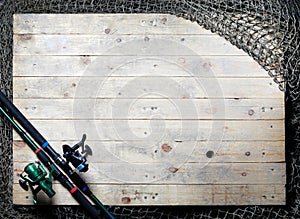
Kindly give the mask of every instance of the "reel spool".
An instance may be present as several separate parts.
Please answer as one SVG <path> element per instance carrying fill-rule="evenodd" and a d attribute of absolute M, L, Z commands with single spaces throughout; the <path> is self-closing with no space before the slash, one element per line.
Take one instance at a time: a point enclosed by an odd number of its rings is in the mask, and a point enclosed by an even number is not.
<path fill-rule="evenodd" d="M 42 165 L 38 160 L 37 162 L 33 163 L 29 163 L 24 169 L 24 170 L 20 175 L 21 179 L 19 179 L 19 183 L 22 188 L 27 191 L 30 188 L 32 192 L 33 196 L 33 203 L 35 204 L 39 203 L 37 201 L 37 195 L 40 190 L 44 191 L 47 195 L 50 199 L 51 198 L 55 195 L 55 191 L 52 188 L 52 173 L 53 171 L 50 172 L 48 177 L 46 177 L 47 173 Z"/>

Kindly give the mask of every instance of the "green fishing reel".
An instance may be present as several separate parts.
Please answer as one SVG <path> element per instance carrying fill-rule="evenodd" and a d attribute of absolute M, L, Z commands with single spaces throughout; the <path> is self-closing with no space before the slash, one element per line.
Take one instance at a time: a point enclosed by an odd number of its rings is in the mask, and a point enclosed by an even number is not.
<path fill-rule="evenodd" d="M 37 195 L 40 190 L 44 191 L 47 195 L 50 199 L 51 198 L 55 195 L 55 191 L 52 188 L 52 175 L 53 171 L 50 171 L 49 175 L 47 178 L 47 173 L 41 163 L 37 161 L 37 162 L 33 163 L 29 163 L 24 169 L 24 172 L 21 173 L 19 181 L 20 186 L 25 190 L 28 191 L 29 187 L 31 189 L 33 196 L 33 203 L 37 205 Z"/>

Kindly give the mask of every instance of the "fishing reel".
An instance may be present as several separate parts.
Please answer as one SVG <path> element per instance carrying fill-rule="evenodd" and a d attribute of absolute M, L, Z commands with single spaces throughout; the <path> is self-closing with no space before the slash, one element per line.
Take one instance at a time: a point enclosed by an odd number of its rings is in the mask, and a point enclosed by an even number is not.
<path fill-rule="evenodd" d="M 24 170 L 20 175 L 21 179 L 19 179 L 19 183 L 22 188 L 27 191 L 30 188 L 32 192 L 33 196 L 33 203 L 37 205 L 37 193 L 41 190 L 45 192 L 49 198 L 51 198 L 55 195 L 55 191 L 52 188 L 52 175 L 53 171 L 50 171 L 49 175 L 47 178 L 47 173 L 42 165 L 38 160 L 37 162 L 33 163 L 29 163 L 24 169 Z"/>
<path fill-rule="evenodd" d="M 62 146 L 64 154 L 63 155 L 68 163 L 70 162 L 79 172 L 84 172 L 88 171 L 88 167 L 89 165 L 86 158 L 88 154 L 89 155 L 92 155 L 92 151 L 90 147 L 89 146 L 84 144 L 84 143 L 86 139 L 86 134 L 83 134 L 81 141 L 76 144 L 72 147 L 71 147 L 68 145 L 64 145 Z M 78 151 L 78 150 L 81 146 L 81 152 Z"/>

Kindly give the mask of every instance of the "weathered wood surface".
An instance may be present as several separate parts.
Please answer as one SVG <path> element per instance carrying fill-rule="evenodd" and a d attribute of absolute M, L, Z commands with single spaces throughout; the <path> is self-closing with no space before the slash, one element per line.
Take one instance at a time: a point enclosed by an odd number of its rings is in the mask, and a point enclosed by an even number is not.
<path fill-rule="evenodd" d="M 195 203 L 201 203 L 201 205 L 285 205 L 285 189 L 284 185 L 238 185 L 171 185 L 111 185 L 91 184 L 90 187 L 97 196 L 100 197 L 104 204 L 114 203 L 117 205 L 195 205 Z M 66 197 L 69 197 L 68 193 L 60 184 L 55 184 L 54 189 L 57 193 L 54 200 L 49 199 L 42 194 L 40 200 L 41 204 L 70 205 L 75 205 L 77 204 L 75 200 L 71 198 L 66 202 Z M 15 186 L 13 192 L 15 201 L 21 200 L 24 205 L 32 205 L 32 197 L 18 186 Z"/>
<path fill-rule="evenodd" d="M 189 162 L 205 163 L 210 162 L 225 163 L 240 162 L 259 163 L 264 162 L 273 163 L 280 162 L 284 162 L 285 158 L 283 141 L 233 141 L 211 142 L 210 145 L 217 145 L 217 149 L 214 153 L 213 160 L 206 155 L 208 151 L 207 147 L 208 143 L 207 141 L 201 141 L 169 142 L 169 144 L 172 148 L 165 151 L 163 145 L 167 143 L 162 141 L 146 147 L 148 148 L 132 147 L 139 145 L 141 141 L 110 141 L 99 141 L 87 140 L 87 144 L 94 148 L 95 148 L 93 156 L 88 157 L 91 163 L 95 163 L 99 161 L 108 163 L 115 162 L 122 162 L 122 159 L 116 159 L 112 154 L 125 160 L 134 163 L 157 163 L 168 160 L 171 157 L 179 158 L 189 156 Z M 13 146 L 15 162 L 24 162 L 36 159 L 34 154 L 30 150 L 24 142 L 20 140 L 15 140 Z M 78 141 L 72 140 L 56 141 L 51 141 L 53 149 L 60 151 L 63 144 L 67 144 L 74 145 Z M 192 147 L 193 153 L 189 152 Z"/>
<path fill-rule="evenodd" d="M 148 33 L 150 34 L 167 35 L 181 34 L 190 35 L 210 35 L 213 34 L 209 31 L 199 27 L 198 23 L 192 23 L 185 19 L 174 16 L 170 16 L 165 14 L 149 14 L 145 15 L 135 14 L 127 15 L 105 14 L 80 14 L 60 14 L 49 14 L 45 15 L 35 14 L 16 14 L 14 17 L 14 32 L 21 34 L 60 34 L 64 33 L 69 34 L 109 35 L 114 35 L 118 34 L 125 35 L 144 35 Z M 56 25 L 49 25 L 50 23 Z"/>
<path fill-rule="evenodd" d="M 45 133 L 46 138 L 49 140 L 54 140 L 58 139 L 71 140 L 80 139 L 82 133 L 89 133 L 89 140 L 96 140 L 100 139 L 105 140 L 146 141 L 154 142 L 160 139 L 166 141 L 184 141 L 189 140 L 193 141 L 206 140 L 210 140 L 211 133 L 219 134 L 222 140 L 231 141 L 247 140 L 250 141 L 260 140 L 267 141 L 278 141 L 284 138 L 284 131 L 283 122 L 280 120 L 250 121 L 239 121 L 191 120 L 115 120 L 111 119 L 107 120 L 61 120 L 54 119 L 50 120 L 33 120 L 31 123 L 40 129 L 41 133 Z M 20 139 L 17 134 L 14 139 Z M 243 126 L 241 130 L 241 122 Z"/>
<path fill-rule="evenodd" d="M 14 54 L 13 59 L 14 79 L 14 103 L 47 139 L 56 150 L 61 152 L 61 144 L 75 144 L 85 132 L 88 137 L 87 144 L 93 148 L 93 155 L 88 157 L 91 169 L 84 177 L 103 202 L 111 205 L 285 205 L 285 168 L 284 95 L 261 67 L 246 54 L 222 38 L 184 19 L 162 14 L 142 14 L 126 15 L 122 14 L 90 15 L 85 14 L 71 15 L 15 14 L 14 19 Z M 36 160 L 35 155 L 14 132 L 14 204 L 32 204 L 31 194 L 21 189 L 16 182 L 26 163 Z M 44 204 L 68 205 L 76 203 L 59 184 L 54 184 L 57 194 L 52 200 L 40 197 Z"/>
<path fill-rule="evenodd" d="M 222 119 L 241 120 L 266 120 L 283 119 L 284 106 L 281 99 L 230 99 L 218 100 L 211 107 L 211 100 L 207 99 L 177 99 L 172 101 L 180 106 L 191 105 L 195 107 L 191 108 L 182 108 L 179 113 L 172 102 L 166 99 L 139 99 L 132 105 L 132 100 L 124 98 L 120 99 L 104 99 L 100 98 L 96 99 L 68 99 L 16 99 L 15 102 L 24 112 L 26 110 L 27 118 L 32 120 L 45 119 L 53 119 L 55 114 L 57 118 L 66 119 L 78 118 L 83 119 L 111 119 L 112 117 L 115 119 L 142 119 L 146 120 L 156 115 L 160 115 L 159 119 L 169 120 L 188 119 L 192 120 L 199 119 L 213 119 L 215 115 L 221 114 L 223 109 L 227 115 Z M 119 109 L 129 109 L 126 114 Z M 76 106 L 82 106 L 77 113 L 76 112 Z"/>
<path fill-rule="evenodd" d="M 164 95 L 168 95 L 168 98 L 176 99 L 213 98 L 211 99 L 236 98 L 242 99 L 255 98 L 283 98 L 283 94 L 279 91 L 272 79 L 266 78 L 240 78 L 236 79 L 222 78 L 206 78 L 174 77 L 170 78 L 162 77 L 109 77 L 97 77 L 97 81 L 94 77 L 16 77 L 14 80 L 16 89 L 20 90 L 14 97 L 19 98 L 70 98 L 74 99 L 79 98 L 131 98 L 137 98 L 139 95 L 144 94 L 141 98 L 165 98 Z M 98 89 L 90 89 L 91 86 Z"/>
<path fill-rule="evenodd" d="M 236 78 L 269 78 L 265 71 L 255 62 L 248 56 L 196 56 L 163 56 L 159 58 L 142 56 L 137 57 L 127 56 L 111 56 L 105 55 L 100 58 L 97 56 L 41 56 L 31 56 L 14 55 L 14 77 L 23 76 L 53 76 L 57 77 L 70 76 L 78 76 L 85 77 L 92 76 L 108 76 L 107 72 L 111 72 L 113 69 L 113 74 L 108 75 L 121 77 L 128 76 L 159 76 L 163 77 L 178 76 L 193 77 L 194 75 L 189 73 L 186 69 L 197 69 L 197 77 L 213 77 Z M 208 74 L 206 70 L 210 70 L 213 74 Z M 98 69 L 97 75 L 93 69 Z M 148 71 L 140 71 L 145 68 Z M 21 67 L 18 63 L 22 63 Z"/>
<path fill-rule="evenodd" d="M 285 184 L 285 175 L 281 175 L 285 168 L 285 163 L 253 163 L 249 165 L 248 163 L 207 163 L 201 164 L 197 163 L 173 164 L 171 158 L 169 162 L 153 163 L 129 163 L 128 166 L 124 166 L 124 163 L 102 163 L 98 161 L 100 163 L 92 163 L 90 167 L 90 173 L 83 176 L 89 183 L 96 184 L 177 184 L 182 184 L 186 185 L 193 184 L 215 184 L 228 185 L 250 184 L 254 185 L 265 184 Z M 26 166 L 26 163 L 15 162 L 14 168 L 17 177 L 22 172 L 22 167 Z M 132 174 L 124 175 L 124 172 L 130 172 L 135 172 Z M 19 180 L 15 178 L 15 184 Z M 174 163 L 178 161 L 174 159 Z"/>

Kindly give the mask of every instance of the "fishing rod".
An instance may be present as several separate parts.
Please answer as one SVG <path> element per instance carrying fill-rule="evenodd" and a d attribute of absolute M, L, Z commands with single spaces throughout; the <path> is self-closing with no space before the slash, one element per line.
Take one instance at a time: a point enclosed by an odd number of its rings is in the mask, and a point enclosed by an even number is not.
<path fill-rule="evenodd" d="M 55 193 L 50 186 L 52 179 L 52 175 L 66 188 L 83 208 L 94 218 L 100 218 L 100 214 L 97 210 L 82 193 L 88 196 L 93 203 L 101 210 L 105 213 L 105 216 L 111 219 L 115 219 L 113 215 L 107 210 L 98 198 L 94 195 L 85 182 L 70 166 L 69 162 L 80 172 L 86 172 L 88 169 L 88 164 L 85 157 L 76 150 L 80 147 L 84 147 L 84 142 L 86 137 L 84 134 L 81 141 L 73 146 L 63 145 L 64 156 L 66 160 L 52 148 L 48 142 L 26 118 L 17 108 L 13 103 L 9 101 L 5 95 L 0 90 L 0 111 L 8 120 L 13 126 L 13 127 L 35 153 L 39 159 L 49 170 L 49 174 L 48 179 L 42 167 L 38 162 L 37 164 L 31 163 L 25 167 L 24 171 L 27 175 L 21 175 L 22 181 L 20 183 L 23 188 L 27 189 L 25 183 L 27 181 L 33 193 L 35 202 L 36 193 L 42 189 L 51 198 Z M 63 170 L 68 177 L 67 177 L 56 167 L 55 163 Z M 33 185 L 38 185 L 38 187 L 34 190 Z M 76 186 L 78 187 L 73 186 L 72 181 Z M 7 112 L 5 111 L 4 106 L 7 110 Z M 8 113 L 9 113 L 13 116 L 11 117 Z M 69 177 L 72 183 L 68 178 Z"/>

